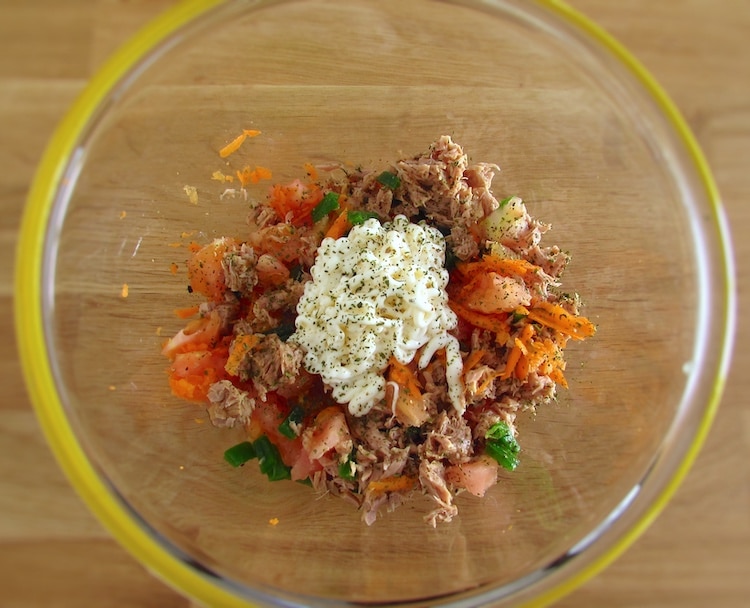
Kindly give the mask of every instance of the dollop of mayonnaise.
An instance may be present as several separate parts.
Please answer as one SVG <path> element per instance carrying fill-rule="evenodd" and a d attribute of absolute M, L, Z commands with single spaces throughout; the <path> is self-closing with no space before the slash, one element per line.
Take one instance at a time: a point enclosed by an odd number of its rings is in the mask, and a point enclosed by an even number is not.
<path fill-rule="evenodd" d="M 327 238 L 320 245 L 309 281 L 297 306 L 296 331 L 289 339 L 305 349 L 304 366 L 309 373 L 319 374 L 332 391 L 332 396 L 355 416 L 366 415 L 385 395 L 386 380 L 383 375 L 391 356 L 404 364 L 410 363 L 420 348 L 419 368 L 426 367 L 437 350 L 446 349 L 448 393 L 452 404 L 462 414 L 465 408 L 462 379 L 462 362 L 457 339 L 448 332 L 457 326 L 457 317 L 449 307 L 446 289 L 450 277 L 445 267 L 445 239 L 438 230 L 426 225 L 410 223 L 404 216 L 397 216 L 392 222 L 383 224 L 374 218 L 352 228 L 348 236 L 337 239 Z"/>

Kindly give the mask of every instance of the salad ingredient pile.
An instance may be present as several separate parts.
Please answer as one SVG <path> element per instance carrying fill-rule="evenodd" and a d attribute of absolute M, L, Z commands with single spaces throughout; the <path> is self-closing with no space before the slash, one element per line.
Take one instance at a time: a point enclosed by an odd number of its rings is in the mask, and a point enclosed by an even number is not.
<path fill-rule="evenodd" d="M 240 232 L 196 247 L 187 263 L 189 290 L 199 303 L 176 311 L 188 323 L 162 347 L 170 361 L 169 382 L 174 395 L 203 405 L 215 427 L 243 427 L 248 439 L 226 450 L 225 458 L 232 467 L 257 459 L 262 473 L 273 481 L 288 479 L 308 482 L 315 490 L 344 498 L 358 507 L 367 525 L 419 492 L 430 497 L 434 506 L 424 517 L 433 526 L 457 516 L 456 495 L 466 492 L 480 497 L 498 481 L 500 469 L 514 470 L 521 462 L 516 417 L 519 410 L 536 408 L 555 399 L 558 387 L 567 387 L 563 352 L 569 340 L 581 340 L 595 335 L 595 325 L 579 314 L 579 297 L 561 292 L 560 277 L 570 258 L 556 246 L 542 246 L 542 237 L 550 227 L 532 217 L 518 195 L 497 200 L 490 186 L 499 167 L 486 163 L 470 164 L 466 153 L 448 136 L 439 137 L 423 154 L 401 159 L 381 171 L 333 169 L 321 180 L 312 166 L 308 179 L 272 185 L 266 199 L 251 202 L 246 226 Z"/>

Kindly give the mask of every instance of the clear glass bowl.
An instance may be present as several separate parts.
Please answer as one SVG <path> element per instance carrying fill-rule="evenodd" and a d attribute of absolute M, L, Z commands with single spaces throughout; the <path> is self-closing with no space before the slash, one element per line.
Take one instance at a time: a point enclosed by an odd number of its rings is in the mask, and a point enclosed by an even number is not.
<path fill-rule="evenodd" d="M 243 1 L 183 3 L 140 33 L 94 78 L 55 134 L 34 182 L 20 240 L 17 282 L 17 335 L 29 390 L 48 439 L 74 486 L 117 539 L 158 576 L 201 603 L 218 606 L 257 604 L 336 606 L 363 604 L 453 606 L 548 604 L 601 569 L 629 545 L 664 506 L 697 453 L 717 407 L 730 354 L 734 309 L 733 274 L 727 231 L 709 170 L 684 121 L 650 76 L 614 40 L 558 1 Z M 276 182 L 300 176 L 304 162 L 344 161 L 371 167 L 422 150 L 441 134 L 450 134 L 477 160 L 499 163 L 495 192 L 521 195 L 533 215 L 554 225 L 547 238 L 573 254 L 564 284 L 584 296 L 585 314 L 599 326 L 596 338 L 568 349 L 568 388 L 556 404 L 520 418 L 523 464 L 480 500 L 461 495 L 459 518 L 434 530 L 423 523 L 424 502 L 416 501 L 366 527 L 353 507 L 294 483 L 271 484 L 252 467 L 233 470 L 222 461 L 223 450 L 242 438 L 241 431 L 218 430 L 205 422 L 204 411 L 170 396 L 159 346 L 180 327 L 171 310 L 187 304 L 185 275 L 170 273 L 172 262 L 184 269 L 186 235 L 199 242 L 241 230 L 246 210 L 242 198 L 219 198 L 224 186 L 211 178 L 214 171 L 232 172 L 245 164 L 272 167 Z M 225 160 L 216 152 L 244 128 L 259 128 L 264 135 Z M 185 185 L 197 188 L 197 205 L 184 192 Z M 264 196 L 260 184 L 249 195 Z"/>

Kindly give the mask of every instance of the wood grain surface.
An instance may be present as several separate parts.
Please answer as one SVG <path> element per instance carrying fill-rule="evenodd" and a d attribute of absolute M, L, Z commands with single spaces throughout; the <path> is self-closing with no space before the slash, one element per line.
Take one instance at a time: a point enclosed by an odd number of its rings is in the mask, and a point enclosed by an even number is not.
<path fill-rule="evenodd" d="M 620 607 L 738 608 L 750 605 L 750 411 L 747 404 L 750 391 L 750 331 L 748 295 L 750 276 L 750 55 L 750 3 L 745 0 L 673 0 L 659 3 L 648 0 L 570 0 L 570 4 L 602 25 L 635 54 L 658 79 L 682 111 L 706 154 L 720 188 L 734 237 L 740 298 L 738 333 L 733 367 L 719 414 L 697 462 L 668 507 L 640 539 L 608 569 L 558 603 L 561 608 Z M 20 217 L 32 175 L 53 128 L 94 71 L 113 50 L 147 20 L 175 3 L 169 0 L 1 0 L 0 5 L 0 185 L 0 333 L 11 337 L 0 353 L 0 373 L 4 394 L 0 407 L 0 607 L 186 607 L 191 604 L 155 578 L 115 543 L 87 510 L 66 481 L 45 444 L 24 389 L 13 337 L 13 265 Z"/>

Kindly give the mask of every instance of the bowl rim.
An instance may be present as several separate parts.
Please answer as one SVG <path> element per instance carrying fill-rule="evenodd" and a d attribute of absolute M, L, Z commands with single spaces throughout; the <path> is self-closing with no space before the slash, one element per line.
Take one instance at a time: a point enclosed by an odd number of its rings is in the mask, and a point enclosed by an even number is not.
<path fill-rule="evenodd" d="M 200 573 L 167 550 L 136 522 L 89 461 L 65 416 L 46 349 L 43 316 L 44 239 L 56 195 L 65 184 L 65 169 L 81 133 L 106 97 L 150 51 L 190 22 L 228 0 L 183 0 L 150 21 L 114 53 L 94 75 L 58 125 L 49 141 L 31 184 L 21 224 L 16 252 L 14 287 L 14 321 L 20 361 L 27 391 L 44 435 L 58 463 L 81 498 L 119 544 L 164 582 L 181 593 L 211 605 L 237 607 L 248 606 L 245 601 Z M 681 112 L 658 82 L 633 54 L 604 29 L 562 0 L 534 0 L 538 4 L 588 36 L 623 65 L 645 89 L 674 130 L 693 163 L 710 205 L 712 226 L 717 232 L 720 249 L 717 253 L 722 264 L 723 339 L 717 362 L 714 382 L 697 431 L 683 459 L 654 501 L 626 532 L 601 554 L 567 579 L 557 583 L 523 605 L 538 607 L 546 606 L 561 599 L 607 567 L 638 539 L 662 511 L 687 475 L 706 439 L 718 409 L 727 379 L 734 343 L 736 319 L 736 296 L 735 273 L 730 234 L 719 193 L 706 158 Z"/>

